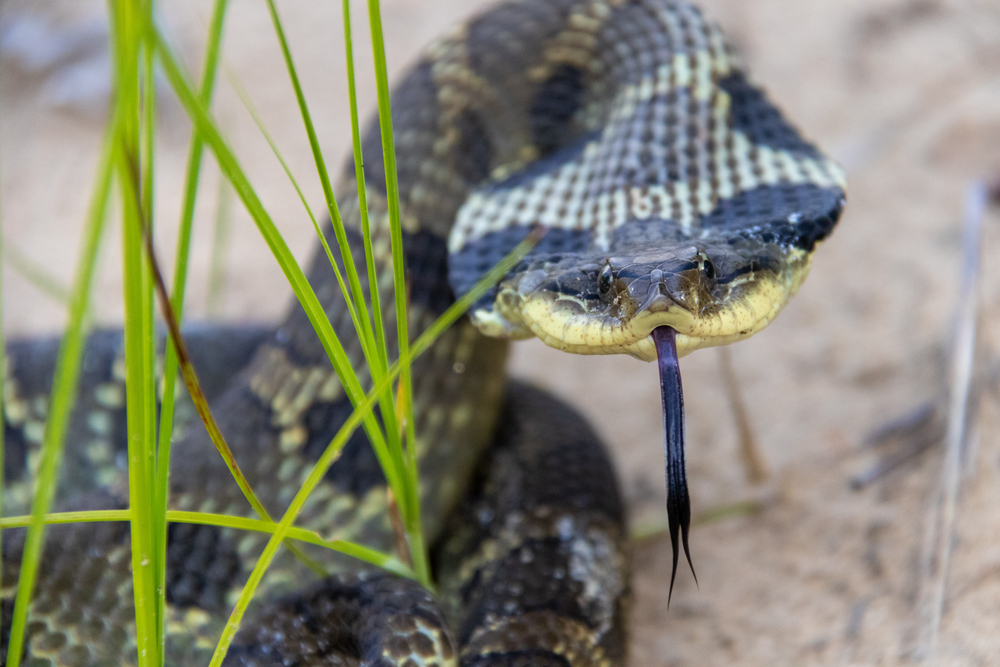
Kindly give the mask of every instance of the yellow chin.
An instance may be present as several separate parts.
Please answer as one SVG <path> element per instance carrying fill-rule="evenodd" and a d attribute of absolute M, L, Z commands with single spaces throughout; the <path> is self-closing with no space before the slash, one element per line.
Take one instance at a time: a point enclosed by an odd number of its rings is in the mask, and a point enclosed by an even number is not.
<path fill-rule="evenodd" d="M 650 333 L 660 325 L 675 328 L 678 355 L 683 356 L 697 349 L 728 344 L 751 336 L 765 328 L 797 291 L 810 269 L 807 257 L 794 270 L 788 271 L 782 279 L 774 276 L 751 276 L 746 281 L 752 288 L 743 287 L 737 296 L 726 299 L 718 309 L 697 316 L 677 305 L 665 311 L 638 313 L 627 321 L 608 315 L 587 312 L 585 303 L 576 297 L 546 293 L 523 297 L 512 290 L 501 292 L 492 312 L 478 311 L 472 314 L 473 322 L 485 335 L 520 339 L 536 336 L 550 347 L 577 354 L 627 354 L 648 362 L 658 358 Z M 732 285 L 730 292 L 742 286 Z"/>

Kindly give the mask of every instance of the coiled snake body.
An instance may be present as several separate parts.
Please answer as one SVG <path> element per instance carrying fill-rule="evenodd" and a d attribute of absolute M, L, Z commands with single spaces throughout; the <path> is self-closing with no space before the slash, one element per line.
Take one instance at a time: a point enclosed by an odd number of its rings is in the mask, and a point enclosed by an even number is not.
<path fill-rule="evenodd" d="M 844 202 L 844 175 L 789 125 L 747 77 L 717 28 L 688 3 L 660 0 L 524 0 L 495 7 L 431 46 L 398 86 L 392 100 L 413 330 L 419 332 L 537 226 L 547 231 L 532 252 L 413 366 L 425 532 L 433 541 L 442 603 L 416 585 L 306 547 L 309 555 L 339 574 L 321 581 L 287 553 L 277 558 L 226 660 L 241 665 L 528 665 L 610 665 L 624 662 L 628 564 L 623 511 L 609 461 L 582 417 L 539 391 L 504 380 L 505 338 L 537 336 L 553 347 L 579 353 L 624 353 L 655 359 L 654 329 L 670 327 L 680 353 L 746 338 L 771 322 L 805 277 L 813 248 L 834 226 Z M 207 336 L 200 345 L 202 375 L 225 377 L 212 408 L 250 483 L 273 515 L 281 515 L 301 481 L 352 409 L 303 311 L 296 305 L 275 331 Z M 51 526 L 31 613 L 25 659 L 31 664 L 112 665 L 136 661 L 127 523 Z M 169 532 L 167 650 L 170 665 L 206 662 L 234 596 L 267 539 L 265 534 L 174 523 Z M 64 478 L 62 508 L 124 508 L 123 473 L 115 463 L 125 446 L 121 380 L 113 335 L 91 338 Z M 358 431 L 311 498 L 298 525 L 391 552 L 394 548 L 384 478 L 365 436 Z M 24 342 L 11 346 L 7 409 L 8 513 L 36 450 L 52 344 Z M 174 445 L 171 489 L 174 508 L 253 516 L 250 508 L 200 426 Z M 374 125 L 364 142 L 365 172 L 380 277 L 391 277 L 380 134 Z M 308 278 L 362 375 L 362 352 L 330 266 L 321 255 Z M 3 541 L 4 652 L 23 535 L 14 531 Z M 354 172 L 348 169 L 338 196 L 358 266 L 364 266 Z"/>

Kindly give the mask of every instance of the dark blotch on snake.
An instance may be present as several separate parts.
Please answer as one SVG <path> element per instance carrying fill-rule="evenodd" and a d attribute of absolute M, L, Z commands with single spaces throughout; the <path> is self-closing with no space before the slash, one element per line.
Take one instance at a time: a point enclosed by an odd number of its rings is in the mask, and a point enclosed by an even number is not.
<path fill-rule="evenodd" d="M 523 73 L 542 59 L 542 54 L 549 40 L 565 28 L 567 16 L 576 3 L 572 0 L 560 0 L 556 2 L 539 2 L 502 4 L 489 8 L 479 16 L 472 19 L 467 26 L 467 36 L 464 46 L 467 52 L 469 68 L 478 75 L 489 81 L 504 82 L 504 87 L 516 87 L 523 82 Z"/>
<path fill-rule="evenodd" d="M 12 427 L 8 419 L 4 419 L 4 479 L 7 484 L 18 480 L 29 472 L 27 465 L 29 445 L 25 437 L 24 429 Z"/>
<path fill-rule="evenodd" d="M 384 475 L 376 456 L 363 429 L 357 428 L 344 446 L 340 455 L 327 472 L 325 479 L 335 485 L 339 492 L 362 498 L 370 489 L 385 483 Z M 303 413 L 302 421 L 308 432 L 308 439 L 302 450 L 303 457 L 312 462 L 317 461 L 340 429 L 354 411 L 347 396 L 333 402 L 316 402 Z M 376 408 L 376 416 L 380 419 Z"/>
<path fill-rule="evenodd" d="M 453 593 L 462 611 L 456 625 L 459 641 L 465 641 L 497 619 L 532 612 L 552 612 L 594 628 L 610 623 L 599 644 L 614 665 L 625 651 L 623 596 L 618 598 L 613 610 L 601 605 L 587 588 L 589 582 L 614 580 L 605 567 L 613 558 L 595 559 L 584 581 L 574 577 L 573 563 L 580 564 L 580 553 L 600 553 L 601 534 L 612 542 L 625 530 L 625 512 L 610 459 L 591 427 L 579 413 L 536 388 L 514 382 L 510 383 L 494 443 L 474 479 L 469 501 L 458 509 L 453 533 L 433 554 L 443 589 Z M 491 558 L 470 571 L 461 566 L 487 543 L 501 543 L 509 533 L 511 517 L 534 517 L 535 529 L 548 525 L 547 534 L 525 535 L 515 544 L 508 544 L 502 556 Z M 519 662 L 518 651 L 508 651 L 509 658 L 472 662 L 478 665 L 554 664 L 548 654 L 537 661 Z"/>
<path fill-rule="evenodd" d="M 396 138 L 397 174 L 401 189 L 419 181 L 420 161 L 411 157 L 429 152 L 427 142 L 431 142 L 440 117 L 433 72 L 434 62 L 427 60 L 420 60 L 392 92 L 393 127 L 407 127 L 411 129 L 408 137 L 415 138 L 416 144 L 410 143 L 397 134 Z M 381 134 L 376 117 L 371 121 L 363 132 L 362 149 L 364 160 L 364 174 L 366 187 L 373 190 L 382 196 L 386 195 L 384 163 Z M 345 173 L 352 178 L 355 171 L 353 158 L 345 163 Z M 401 198 L 406 199 L 408 194 L 405 190 L 401 192 Z"/>
<path fill-rule="evenodd" d="M 470 660 L 464 661 L 462 667 L 573 667 L 568 659 L 561 655 L 545 650 L 528 650 L 510 651 L 502 653 L 494 653 L 475 657 Z"/>
<path fill-rule="evenodd" d="M 713 234 L 731 231 L 727 243 L 735 249 L 743 247 L 752 248 L 755 255 L 761 255 L 762 268 L 770 268 L 769 258 L 779 261 L 779 255 L 773 252 L 771 257 L 760 247 L 768 243 L 780 246 L 797 247 L 809 251 L 830 234 L 838 221 L 845 202 L 841 191 L 812 184 L 783 184 L 763 186 L 738 193 L 729 198 L 721 199 L 713 210 L 697 220 L 693 227 L 712 230 Z M 670 219 L 633 220 L 612 232 L 612 246 L 617 248 L 649 243 L 652 238 L 676 243 L 686 240 L 678 223 Z M 724 282 L 732 277 L 720 270 L 719 280 Z"/>
<path fill-rule="evenodd" d="M 731 96 L 731 121 L 734 129 L 745 134 L 752 144 L 791 152 L 819 159 L 823 156 L 813 145 L 803 140 L 799 134 L 784 118 L 777 108 L 767 99 L 761 90 L 750 83 L 742 72 L 736 72 L 719 81 L 719 86 Z"/>
<path fill-rule="evenodd" d="M 781 245 L 798 247 L 811 252 L 816 243 L 824 239 L 831 233 L 839 218 L 845 202 L 840 191 L 811 184 L 785 184 L 761 186 L 719 201 L 715 209 L 701 218 L 697 224 L 699 227 L 716 230 L 733 229 L 732 244 L 736 245 L 741 238 L 754 243 L 763 241 Z"/>
<path fill-rule="evenodd" d="M 368 577 L 330 577 L 301 592 L 267 604 L 257 624 L 238 633 L 224 663 L 228 667 L 253 667 L 315 664 L 344 665 L 359 664 L 384 665 L 383 652 L 409 651 L 398 645 L 399 636 L 395 634 L 393 621 L 402 615 L 411 615 L 427 628 L 446 633 L 446 622 L 428 592 L 415 582 L 379 573 Z M 453 655 L 453 647 L 443 646 L 445 655 Z M 302 656 L 312 658 L 307 663 Z"/>
<path fill-rule="evenodd" d="M 418 304 L 436 316 L 441 314 L 454 302 L 455 298 L 449 279 L 449 262 L 447 241 L 430 232 L 421 230 L 415 233 L 404 232 L 403 237 L 406 265 L 406 272 L 410 298 L 410 305 Z"/>
<path fill-rule="evenodd" d="M 226 609 L 226 597 L 240 573 L 240 559 L 234 545 L 224 538 L 222 530 L 217 526 L 171 523 L 168 528 L 166 596 L 168 602 L 181 608 L 195 607 L 208 611 L 219 613 Z"/>
<path fill-rule="evenodd" d="M 489 177 L 492 161 L 492 145 L 484 123 L 478 113 L 469 109 L 464 109 L 456 120 L 456 127 L 459 133 L 459 140 L 454 152 L 455 168 L 459 174 L 471 185 L 477 184 Z"/>
<path fill-rule="evenodd" d="M 252 325 L 195 325 L 184 326 L 183 332 L 191 358 L 206 397 L 211 401 L 220 395 L 230 380 L 248 361 L 258 345 L 266 339 L 270 329 Z M 13 380 L 17 382 L 20 397 L 27 400 L 40 396 L 49 397 L 61 340 L 58 336 L 9 341 L 6 350 Z M 109 445 L 111 459 L 127 450 L 127 426 L 124 402 L 118 408 L 100 403 L 95 391 L 80 391 L 68 432 L 103 440 Z M 118 385 L 124 398 L 124 384 L 114 376 L 115 360 L 122 354 L 123 338 L 121 330 L 96 330 L 87 336 L 81 364 L 80 387 L 93 388 L 105 385 Z M 88 458 L 84 448 L 68 446 L 66 452 L 56 499 L 61 501 L 69 493 L 78 494 L 97 490 L 95 462 Z M 5 405 L 4 476 L 9 484 L 27 474 L 27 443 L 23 429 L 25 421 L 11 421 L 10 405 Z M 107 419 L 107 430 L 96 433 L 91 425 L 94 414 Z M 158 349 L 162 350 L 164 343 L 162 332 L 158 332 Z M 32 411 L 31 418 L 43 422 L 45 417 Z"/>
<path fill-rule="evenodd" d="M 410 306 L 421 306 L 434 316 L 441 315 L 455 300 L 448 278 L 448 259 L 447 241 L 429 231 L 422 230 L 414 233 L 402 232 Z M 292 304 L 288 318 L 271 344 L 282 349 L 293 364 L 302 367 L 328 364 L 328 357 L 301 305 L 297 301 Z M 330 299 L 341 299 L 334 271 L 325 256 L 315 262 L 308 275 L 309 283 L 319 290 L 322 285 L 333 286 L 320 299 L 328 308 Z M 349 228 L 345 230 L 348 243 L 352 249 L 354 261 L 362 285 L 366 288 L 368 283 L 365 265 L 363 239 L 359 230 Z M 327 224 L 325 234 L 331 247 L 336 249 L 336 238 Z M 334 251 L 334 257 L 341 271 L 345 271 L 339 252 Z"/>
<path fill-rule="evenodd" d="M 478 628 L 489 625 L 491 619 L 514 617 L 533 612 L 544 611 L 591 626 L 598 613 L 596 604 L 586 605 L 585 582 L 574 579 L 570 574 L 574 559 L 573 542 L 559 537 L 527 539 L 476 573 L 462 590 L 463 604 L 467 611 L 462 625 L 458 629 L 458 638 L 461 644 L 468 643 L 473 632 Z M 556 572 L 564 573 L 562 577 L 551 576 Z M 539 572 L 547 573 L 544 577 L 539 576 Z"/>
<path fill-rule="evenodd" d="M 572 119 L 581 106 L 584 96 L 583 70 L 570 65 L 559 65 L 541 85 L 534 102 L 529 111 L 529 119 L 533 143 L 543 157 L 566 145 L 572 136 Z"/>

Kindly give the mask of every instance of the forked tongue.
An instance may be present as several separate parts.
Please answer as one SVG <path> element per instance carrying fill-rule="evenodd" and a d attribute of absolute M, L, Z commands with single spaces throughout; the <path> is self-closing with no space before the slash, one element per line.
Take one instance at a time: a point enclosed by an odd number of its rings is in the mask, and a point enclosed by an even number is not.
<path fill-rule="evenodd" d="M 668 597 L 669 604 L 676 575 L 681 543 L 696 583 L 697 579 L 689 553 L 688 536 L 691 516 L 690 503 L 686 478 L 684 451 L 684 415 L 683 396 L 677 351 L 675 330 L 665 325 L 654 329 L 652 334 L 657 352 L 660 379 L 665 437 L 665 465 L 668 519 L 673 555 L 670 590 Z"/>

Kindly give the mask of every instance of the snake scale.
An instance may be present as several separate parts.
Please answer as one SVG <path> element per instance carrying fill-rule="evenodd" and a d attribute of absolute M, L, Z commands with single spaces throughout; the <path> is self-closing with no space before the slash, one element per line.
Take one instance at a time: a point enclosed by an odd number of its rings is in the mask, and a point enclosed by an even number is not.
<path fill-rule="evenodd" d="M 522 0 L 493 7 L 429 47 L 394 90 L 393 105 L 412 329 L 419 332 L 535 228 L 546 231 L 532 251 L 414 364 L 414 395 L 425 531 L 432 543 L 439 598 L 416 585 L 305 544 L 304 550 L 333 574 L 321 580 L 286 552 L 275 561 L 226 659 L 231 665 L 569 666 L 624 664 L 629 586 L 625 518 L 611 463 L 583 417 L 537 389 L 504 380 L 505 338 L 538 337 L 550 346 L 577 353 L 626 353 L 647 361 L 660 357 L 666 400 L 668 496 L 676 568 L 678 527 L 688 542 L 677 355 L 749 337 L 771 322 L 806 277 L 814 247 L 833 230 L 844 204 L 844 174 L 793 128 L 752 82 L 717 27 L 690 4 L 663 0 Z M 296 304 L 276 329 L 195 332 L 195 363 L 214 390 L 213 410 L 255 492 L 279 516 L 300 482 L 352 409 L 304 313 Z M 29 620 L 25 665 L 116 665 L 136 662 L 127 523 L 57 525 L 50 528 Z M 166 637 L 168 664 L 205 664 L 225 616 L 267 536 L 207 526 L 172 523 L 169 532 Z M 123 371 L 115 333 L 91 336 L 58 505 L 60 509 L 125 507 Z M 298 525 L 389 552 L 394 549 L 384 478 L 363 431 L 353 436 L 306 506 Z M 9 346 L 6 400 L 6 511 L 19 508 L 38 449 L 55 342 L 21 341 Z M 254 516 L 201 427 L 192 425 L 174 446 L 171 488 L 174 508 Z M 379 128 L 373 123 L 362 145 L 381 290 L 391 290 L 386 194 Z M 308 277 L 363 380 L 362 352 L 331 268 L 321 252 Z M 24 531 L 8 531 L 3 542 L 3 649 L 5 653 Z M 356 181 L 348 166 L 338 193 L 356 264 L 364 268 Z"/>

